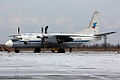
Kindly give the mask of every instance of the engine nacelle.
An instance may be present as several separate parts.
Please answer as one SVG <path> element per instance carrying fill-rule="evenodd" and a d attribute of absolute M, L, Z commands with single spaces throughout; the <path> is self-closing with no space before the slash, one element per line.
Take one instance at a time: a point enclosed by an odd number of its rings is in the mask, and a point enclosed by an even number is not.
<path fill-rule="evenodd" d="M 47 36 L 49 37 L 45 39 L 46 42 L 51 43 L 58 43 L 57 38 L 56 40 L 56 36 Z"/>

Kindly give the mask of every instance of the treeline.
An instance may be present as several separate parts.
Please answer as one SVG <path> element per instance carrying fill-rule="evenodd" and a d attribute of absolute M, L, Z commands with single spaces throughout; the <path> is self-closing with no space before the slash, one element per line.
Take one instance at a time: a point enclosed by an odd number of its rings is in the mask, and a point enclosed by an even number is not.
<path fill-rule="evenodd" d="M 88 44 L 80 46 L 83 47 L 102 47 L 100 48 L 106 47 L 110 48 L 115 47 L 116 48 L 120 48 L 120 44 L 112 44 L 108 43 L 104 44 L 105 43 L 101 44 L 94 44 L 88 45 Z"/>
<path fill-rule="evenodd" d="M 80 46 L 81 47 L 74 48 L 75 51 L 120 51 L 120 44 L 114 44 L 114 45 L 109 43 L 103 44 L 105 43 L 101 44 L 92 44 L 88 45 L 88 44 Z"/>

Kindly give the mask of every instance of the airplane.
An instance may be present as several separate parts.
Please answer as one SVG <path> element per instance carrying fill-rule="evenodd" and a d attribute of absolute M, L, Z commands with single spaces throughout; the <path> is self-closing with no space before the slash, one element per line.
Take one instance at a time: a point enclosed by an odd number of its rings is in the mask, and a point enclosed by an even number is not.
<path fill-rule="evenodd" d="M 34 52 L 40 52 L 41 50 L 41 48 L 58 48 L 58 53 L 65 53 L 65 48 L 69 48 L 70 50 L 70 51 L 75 47 L 79 47 L 84 44 L 92 43 L 98 41 L 102 39 L 102 37 L 115 33 L 117 32 L 113 32 L 101 33 L 99 31 L 99 23 L 100 25 L 99 12 L 97 11 L 96 10 L 93 14 L 92 19 L 89 26 L 84 30 L 79 33 L 75 34 L 61 33 L 49 33 L 47 32 L 48 28 L 48 26 L 45 27 L 45 34 L 42 26 L 41 31 L 41 33 L 26 33 L 22 34 L 20 33 L 20 29 L 18 26 L 18 34 L 14 34 L 8 37 L 12 37 L 12 39 L 11 39 L 4 44 L 8 47 L 16 48 L 15 49 L 15 53 L 19 53 L 20 52 L 19 48 L 34 48 Z M 53 50 L 50 51 L 54 52 Z"/>

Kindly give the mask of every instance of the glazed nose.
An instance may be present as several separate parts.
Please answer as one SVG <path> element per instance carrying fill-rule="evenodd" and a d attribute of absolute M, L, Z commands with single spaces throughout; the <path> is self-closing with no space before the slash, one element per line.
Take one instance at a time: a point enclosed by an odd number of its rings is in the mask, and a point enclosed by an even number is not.
<path fill-rule="evenodd" d="M 12 40 L 7 41 L 5 44 L 7 47 L 12 47 L 13 45 L 13 44 Z"/>

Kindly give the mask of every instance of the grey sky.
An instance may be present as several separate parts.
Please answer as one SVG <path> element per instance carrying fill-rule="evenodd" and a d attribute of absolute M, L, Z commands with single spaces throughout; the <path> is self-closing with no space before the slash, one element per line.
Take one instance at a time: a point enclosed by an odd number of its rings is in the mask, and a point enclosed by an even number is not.
<path fill-rule="evenodd" d="M 0 43 L 3 43 L 9 39 L 7 36 L 11 34 L 16 33 L 17 27 L 19 26 L 22 28 L 22 32 L 40 32 L 40 28 L 45 26 L 48 25 L 49 27 L 49 32 L 62 32 L 73 33 L 78 32 L 86 27 L 89 23 L 91 19 L 91 17 L 94 11 L 96 11 L 96 10 L 100 12 L 101 24 L 100 28 L 102 33 L 103 32 L 116 31 L 117 33 L 118 34 L 111 35 L 109 39 L 109 42 L 114 43 L 118 43 L 118 40 L 120 43 L 119 37 L 120 31 L 119 33 L 120 25 L 120 4 L 119 6 L 120 0 L 0 0 L 0 38 Z"/>

